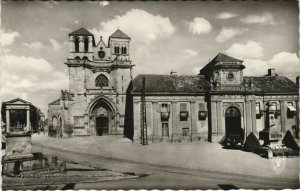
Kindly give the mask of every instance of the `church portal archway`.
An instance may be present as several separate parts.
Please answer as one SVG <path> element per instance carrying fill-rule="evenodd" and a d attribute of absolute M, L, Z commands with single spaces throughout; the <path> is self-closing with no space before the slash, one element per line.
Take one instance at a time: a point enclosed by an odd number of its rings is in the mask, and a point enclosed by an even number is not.
<path fill-rule="evenodd" d="M 104 99 L 100 99 L 95 102 L 90 111 L 89 119 L 90 121 L 90 128 L 94 131 L 97 136 L 103 136 L 105 135 L 114 134 L 115 128 L 115 112 L 113 108 L 109 102 Z"/>
<path fill-rule="evenodd" d="M 231 106 L 227 108 L 225 112 L 225 125 L 226 135 L 231 134 L 243 135 L 243 130 L 241 126 L 241 114 L 240 110 L 236 107 L 235 106 Z"/>

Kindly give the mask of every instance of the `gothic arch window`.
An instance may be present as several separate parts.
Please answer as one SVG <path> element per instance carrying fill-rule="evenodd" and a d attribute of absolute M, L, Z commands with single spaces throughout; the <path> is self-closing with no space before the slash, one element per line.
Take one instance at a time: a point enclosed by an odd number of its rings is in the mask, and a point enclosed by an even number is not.
<path fill-rule="evenodd" d="M 100 88 L 104 87 L 108 87 L 108 79 L 105 75 L 101 74 L 96 78 L 95 82 L 95 86 L 98 87 L 102 87 Z"/>
<path fill-rule="evenodd" d="M 85 56 L 81 59 L 86 60 L 88 60 L 88 58 L 89 57 Z"/>
<path fill-rule="evenodd" d="M 75 45 L 75 52 L 79 52 L 79 38 L 77 37 L 76 36 L 74 41 Z"/>

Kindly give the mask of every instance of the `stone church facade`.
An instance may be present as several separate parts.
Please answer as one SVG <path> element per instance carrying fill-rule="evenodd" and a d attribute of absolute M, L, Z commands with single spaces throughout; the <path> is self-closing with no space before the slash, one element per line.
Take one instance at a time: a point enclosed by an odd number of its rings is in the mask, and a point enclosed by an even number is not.
<path fill-rule="evenodd" d="M 123 134 L 125 113 L 126 93 L 128 86 L 132 79 L 132 64 L 129 56 L 130 44 L 130 38 L 126 34 L 119 30 L 115 31 L 108 39 L 108 44 L 106 45 L 102 38 L 96 43 L 92 34 L 83 27 L 69 34 L 69 41 L 70 47 L 68 59 L 65 63 L 69 71 L 69 91 L 62 90 L 60 98 L 49 104 L 48 118 L 53 128 L 60 129 L 67 129 L 65 127 L 71 126 L 73 130 L 72 135 L 96 135 L 119 134 Z"/>
<path fill-rule="evenodd" d="M 48 118 L 50 127 L 61 131 L 61 135 L 72 126 L 72 136 L 79 135 L 111 135 L 122 134 L 138 142 L 141 136 L 141 103 L 142 81 L 145 80 L 146 121 L 148 141 L 152 142 L 166 141 L 179 142 L 185 140 L 191 141 L 203 138 L 208 140 L 219 139 L 218 135 L 223 135 L 229 132 L 234 132 L 238 128 L 244 129 L 245 136 L 251 132 L 257 133 L 265 129 L 275 128 L 283 133 L 289 130 L 295 134 L 299 133 L 299 85 L 283 76 L 279 76 L 275 73 L 275 69 L 269 69 L 265 76 L 256 77 L 243 75 L 244 66 L 242 61 L 221 53 L 200 70 L 199 75 L 169 75 L 141 74 L 132 80 L 132 65 L 129 54 L 130 46 L 130 38 L 119 29 L 110 36 L 106 45 L 102 38 L 96 45 L 93 35 L 85 29 L 81 28 L 69 34 L 70 48 L 70 53 L 66 63 L 69 70 L 69 91 L 62 90 L 60 98 L 49 104 Z"/>

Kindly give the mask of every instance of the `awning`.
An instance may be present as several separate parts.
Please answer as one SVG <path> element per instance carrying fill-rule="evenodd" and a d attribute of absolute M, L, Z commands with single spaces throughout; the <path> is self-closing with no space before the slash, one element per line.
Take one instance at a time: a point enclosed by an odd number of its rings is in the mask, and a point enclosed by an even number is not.
<path fill-rule="evenodd" d="M 297 109 L 292 106 L 287 106 L 289 111 L 297 111 L 295 110 Z"/>

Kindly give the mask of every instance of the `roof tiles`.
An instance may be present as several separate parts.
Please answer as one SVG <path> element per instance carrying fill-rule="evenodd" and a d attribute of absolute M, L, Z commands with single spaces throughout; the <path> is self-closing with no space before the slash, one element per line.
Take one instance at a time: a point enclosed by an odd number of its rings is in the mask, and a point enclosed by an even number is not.
<path fill-rule="evenodd" d="M 111 36 L 110 34 L 110 38 L 120 38 L 125 39 L 129 39 L 131 38 L 119 29 L 117 29 Z"/>

